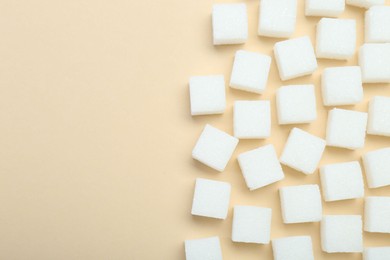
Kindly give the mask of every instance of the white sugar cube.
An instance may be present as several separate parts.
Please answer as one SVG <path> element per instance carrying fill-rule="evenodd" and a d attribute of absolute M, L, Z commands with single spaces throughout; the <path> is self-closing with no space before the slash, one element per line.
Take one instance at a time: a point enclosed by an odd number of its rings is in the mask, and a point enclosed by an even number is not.
<path fill-rule="evenodd" d="M 314 260 L 312 241 L 310 236 L 293 236 L 291 237 L 287 237 L 275 239 L 272 239 L 272 245 L 274 260 Z"/>
<path fill-rule="evenodd" d="M 326 18 L 322 18 L 317 25 L 317 29 L 316 54 L 317 58 L 323 58 L 345 60 L 352 57 L 354 55 L 356 46 L 356 21 L 351 19 L 342 19 Z"/>
<path fill-rule="evenodd" d="M 235 149 L 238 143 L 238 139 L 229 135 L 222 131 L 207 124 L 204 129 L 195 146 L 192 152 L 192 157 L 197 160 L 210 167 L 218 171 L 222 172 L 225 168 Z"/>
<path fill-rule="evenodd" d="M 362 77 L 363 83 L 386 83 L 390 82 L 390 43 L 367 43 L 360 47 L 359 54 L 359 64 L 362 70 Z"/>
<path fill-rule="evenodd" d="M 274 52 L 279 73 L 281 79 L 286 80 L 312 74 L 317 68 L 317 62 L 312 44 L 309 37 L 308 36 L 277 42 L 274 47 Z"/>
<path fill-rule="evenodd" d="M 365 42 L 375 42 L 379 43 L 386 42 L 390 42 L 390 6 L 374 6 L 369 9 L 365 14 Z"/>
<path fill-rule="evenodd" d="M 231 186 L 229 183 L 224 182 L 205 179 L 197 178 L 196 181 L 194 194 L 191 214 L 193 215 L 214 218 L 221 219 L 225 219 L 227 216 L 230 198 Z"/>
<path fill-rule="evenodd" d="M 368 247 L 364 249 L 363 256 L 363 260 L 390 260 L 390 246 L 388 247 Z"/>
<path fill-rule="evenodd" d="M 271 61 L 271 56 L 265 55 L 258 53 L 240 50 L 236 52 L 232 72 L 230 82 L 230 86 L 233 88 L 255 93 L 261 94 L 265 91 L 269 73 Z"/>
<path fill-rule="evenodd" d="M 365 213 L 364 224 L 364 230 L 368 232 L 386 233 L 390 233 L 390 197 L 366 197 L 365 202 L 364 215 Z"/>
<path fill-rule="evenodd" d="M 349 110 L 341 109 L 334 108 L 328 112 L 328 117 L 326 133 L 326 141 L 328 146 L 340 147 L 349 149 L 353 150 L 364 147 L 366 131 L 367 121 L 367 113 Z"/>
<path fill-rule="evenodd" d="M 362 173 L 360 165 L 357 161 L 350 162 L 333 164 L 326 165 L 321 167 L 320 170 L 321 185 L 325 201 L 333 201 L 344 200 L 349 199 L 360 198 L 364 196 L 364 185 Z"/>
<path fill-rule="evenodd" d="M 317 118 L 316 105 L 316 100 L 314 88 L 314 85 L 291 85 L 289 86 L 283 86 L 278 89 L 276 95 L 276 101 L 278 120 L 279 124 L 289 124 L 308 123 L 313 121 Z"/>
<path fill-rule="evenodd" d="M 232 230 L 232 241 L 237 242 L 251 243 L 264 244 L 268 244 L 270 240 L 271 222 L 272 209 L 268 208 L 257 207 L 251 206 L 234 206 L 234 212 Z"/>
<path fill-rule="evenodd" d="M 241 139 L 260 139 L 269 137 L 271 132 L 271 125 L 270 102 L 268 101 L 234 101 L 234 136 Z"/>
<path fill-rule="evenodd" d="M 382 96 L 375 96 L 369 103 L 368 116 L 367 134 L 386 136 L 390 136 L 390 98 Z"/>
<path fill-rule="evenodd" d="M 231 44 L 238 44 L 243 43 L 247 40 L 248 36 L 248 24 L 247 11 L 246 4 L 240 3 L 231 3 L 227 4 L 214 4 L 212 13 L 213 41 L 214 45 Z"/>
<path fill-rule="evenodd" d="M 261 0 L 260 3 L 259 16 L 258 31 L 258 35 L 272 37 L 285 38 L 289 37 L 293 34 L 295 30 L 297 11 L 297 0 Z"/>
<path fill-rule="evenodd" d="M 321 224 L 321 240 L 322 250 L 328 253 L 343 253 L 362 252 L 363 250 L 362 219 L 360 215 L 327 215 L 322 218 Z"/>
<path fill-rule="evenodd" d="M 322 89 L 323 105 L 328 106 L 349 105 L 356 104 L 362 101 L 363 97 L 363 90 L 361 74 L 361 70 L 359 66 L 345 66 L 343 67 L 337 67 L 325 68 L 322 75 L 322 83 L 321 85 Z"/>
<path fill-rule="evenodd" d="M 336 17 L 343 13 L 345 8 L 345 0 L 306 0 L 305 9 L 305 15 L 308 16 L 319 16 Z"/>
<path fill-rule="evenodd" d="M 346 0 L 346 3 L 349 5 L 355 6 L 363 8 L 370 8 L 371 6 L 378 5 L 383 5 L 385 4 L 385 0 Z"/>
<path fill-rule="evenodd" d="M 185 250 L 186 260 L 222 260 L 222 253 L 219 238 L 217 237 L 211 237 L 207 238 L 190 240 L 185 240 Z"/>
<path fill-rule="evenodd" d="M 390 185 L 390 148 L 384 148 L 366 153 L 363 157 L 363 162 L 365 170 L 368 186 L 370 188 L 376 188 Z"/>
<path fill-rule="evenodd" d="M 270 144 L 241 154 L 238 157 L 238 162 L 247 185 L 250 190 L 254 190 L 265 186 L 280 180 L 284 178 L 284 174 L 282 170 L 281 166 L 278 160 L 274 146 Z"/>
<path fill-rule="evenodd" d="M 223 75 L 214 75 L 210 76 L 195 76 L 190 78 L 190 84 L 189 82 L 190 91 L 191 115 L 199 115 L 216 114 L 220 114 L 224 112 L 226 107 L 225 84 Z"/>
<path fill-rule="evenodd" d="M 302 172 L 306 174 L 310 174 L 314 173 L 321 158 L 326 145 L 325 140 L 310 134 L 302 130 L 297 128 L 293 128 L 290 133 L 286 143 L 282 154 L 280 158 L 280 162 L 298 171 Z"/>

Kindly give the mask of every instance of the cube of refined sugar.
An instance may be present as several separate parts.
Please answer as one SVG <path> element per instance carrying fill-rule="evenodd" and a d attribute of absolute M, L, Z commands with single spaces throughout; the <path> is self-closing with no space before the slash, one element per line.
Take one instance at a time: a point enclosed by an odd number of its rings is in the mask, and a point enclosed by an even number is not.
<path fill-rule="evenodd" d="M 317 69 L 317 62 L 312 44 L 308 36 L 277 42 L 274 47 L 274 52 L 277 65 L 279 72 L 280 77 L 282 80 L 286 80 L 295 78 L 311 74 Z"/>
<path fill-rule="evenodd" d="M 368 247 L 364 248 L 363 256 L 363 260 L 389 260 L 390 258 L 390 246 L 388 247 Z"/>
<path fill-rule="evenodd" d="M 379 43 L 386 42 L 390 42 L 390 6 L 374 6 L 369 9 L 365 14 L 365 42 L 375 42 Z"/>
<path fill-rule="evenodd" d="M 326 131 L 326 142 L 328 146 L 332 146 L 345 148 L 353 150 L 364 147 L 366 131 L 367 121 L 367 113 L 349 110 L 335 108 L 330 110 L 328 114 L 327 128 Z"/>
<path fill-rule="evenodd" d="M 235 101 L 234 106 L 234 136 L 241 139 L 260 139 L 270 137 L 271 127 L 270 101 Z"/>
<path fill-rule="evenodd" d="M 360 198 L 364 196 L 364 185 L 362 173 L 360 165 L 357 161 L 350 162 L 333 164 L 326 165 L 321 167 L 320 170 L 321 185 L 325 201 L 333 201 L 344 200 L 349 199 Z"/>
<path fill-rule="evenodd" d="M 390 197 L 377 197 L 372 196 L 372 197 L 365 197 L 364 220 L 364 230 L 368 232 L 386 233 L 390 233 Z"/>
<path fill-rule="evenodd" d="M 336 17 L 343 13 L 345 8 L 345 0 L 306 0 L 305 9 L 305 15 L 308 16 L 319 16 Z"/>
<path fill-rule="evenodd" d="M 258 31 L 258 35 L 272 37 L 282 38 L 289 37 L 293 34 L 295 30 L 297 11 L 297 0 L 261 0 L 260 3 L 259 16 Z"/>
<path fill-rule="evenodd" d="M 366 175 L 368 186 L 370 188 L 376 188 L 390 185 L 390 173 L 389 175 L 390 169 L 390 148 L 384 148 L 373 151 L 367 153 L 362 157 Z"/>
<path fill-rule="evenodd" d="M 310 236 L 294 236 L 290 237 L 287 237 L 275 239 L 272 239 L 272 245 L 274 260 L 287 260 L 291 259 L 302 260 L 314 260 L 312 241 Z"/>
<path fill-rule="evenodd" d="M 238 139 L 222 131 L 207 124 L 204 129 L 195 146 L 192 152 L 192 157 L 197 160 L 206 165 L 218 171 L 222 172 L 225 168 L 235 149 L 238 143 Z"/>
<path fill-rule="evenodd" d="M 321 224 L 321 240 L 322 250 L 328 253 L 345 253 L 362 252 L 363 250 L 362 219 L 360 215 L 327 215 L 322 218 Z"/>
<path fill-rule="evenodd" d="M 390 82 L 390 43 L 369 43 L 362 46 L 359 51 L 359 65 L 362 70 L 362 77 L 363 83 L 385 83 Z"/>
<path fill-rule="evenodd" d="M 289 86 L 283 86 L 278 89 L 276 95 L 276 100 L 278 120 L 279 124 L 289 124 L 308 123 L 313 121 L 317 118 L 316 105 L 316 100 L 314 88 L 314 85 L 291 85 Z"/>
<path fill-rule="evenodd" d="M 268 244 L 270 240 L 271 222 L 272 208 L 266 208 L 250 206 L 234 206 L 234 212 L 232 230 L 232 241 L 237 242 L 251 243 L 264 244 Z"/>
<path fill-rule="evenodd" d="M 385 0 L 346 0 L 346 4 L 359 7 L 366 8 L 370 8 L 372 6 L 379 5 L 383 5 L 385 4 Z"/>
<path fill-rule="evenodd" d="M 350 58 L 354 55 L 356 46 L 356 21 L 352 19 L 342 19 L 326 18 L 322 18 L 319 22 L 317 26 L 317 30 L 316 53 L 317 58 L 323 58 L 344 60 Z"/>
<path fill-rule="evenodd" d="M 284 178 L 284 174 L 282 170 L 281 166 L 278 160 L 274 146 L 270 144 L 241 154 L 238 157 L 238 162 L 245 180 L 246 184 L 250 190 L 254 190 L 265 186 L 278 181 Z"/>
<path fill-rule="evenodd" d="M 369 103 L 367 132 L 368 134 L 386 136 L 390 136 L 390 98 L 382 96 L 375 96 Z"/>
<path fill-rule="evenodd" d="M 198 178 L 196 180 L 194 195 L 191 214 L 193 215 L 214 218 L 221 219 L 225 219 L 227 216 L 230 198 L 231 186 L 229 183 L 225 182 L 211 180 Z"/>
<path fill-rule="evenodd" d="M 207 238 L 190 240 L 185 240 L 185 250 L 186 260 L 222 260 L 222 253 L 220 244 L 219 237 L 215 236 L 216 237 L 211 237 Z"/>
<path fill-rule="evenodd" d="M 248 24 L 247 11 L 246 4 L 242 3 L 231 3 L 227 4 L 214 4 L 212 14 L 213 36 L 213 41 L 214 45 L 231 44 L 238 44 L 243 43 L 247 40 L 248 36 Z"/>
<path fill-rule="evenodd" d="M 190 95 L 191 111 L 191 115 L 199 115 L 216 114 L 220 114 L 224 112 L 226 107 L 225 84 L 223 75 L 213 75 L 211 76 L 195 76 L 190 78 Z"/>
<path fill-rule="evenodd" d="M 230 86 L 233 88 L 255 93 L 261 94 L 265 91 L 269 73 L 271 61 L 271 56 L 265 55 L 258 53 L 240 50 L 236 52 L 232 72 L 230 82 Z"/>
<path fill-rule="evenodd" d="M 297 128 L 293 128 L 290 133 L 286 143 L 282 154 L 280 158 L 280 162 L 298 171 L 302 172 L 306 174 L 310 174 L 314 173 L 321 158 L 326 145 L 325 140 L 310 134 L 302 130 Z"/>

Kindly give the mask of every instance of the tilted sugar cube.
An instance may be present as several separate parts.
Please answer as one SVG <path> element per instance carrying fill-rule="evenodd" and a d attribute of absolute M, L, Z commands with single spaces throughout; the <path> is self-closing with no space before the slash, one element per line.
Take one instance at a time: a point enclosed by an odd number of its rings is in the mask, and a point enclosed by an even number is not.
<path fill-rule="evenodd" d="M 388 247 L 367 247 L 364 249 L 363 256 L 363 260 L 389 260 L 390 258 L 390 246 Z"/>
<path fill-rule="evenodd" d="M 385 0 L 346 0 L 346 4 L 359 7 L 366 8 L 370 8 L 371 6 L 378 5 L 383 5 L 385 4 Z"/>
<path fill-rule="evenodd" d="M 390 233 L 390 197 L 366 197 L 365 201 L 364 216 L 365 216 L 364 221 L 364 230 L 368 232 L 386 233 Z"/>
<path fill-rule="evenodd" d="M 222 260 L 222 253 L 220 244 L 219 237 L 215 236 L 215 237 L 204 238 L 200 239 L 189 240 L 185 240 L 185 250 L 186 260 Z"/>
<path fill-rule="evenodd" d="M 376 150 L 366 153 L 363 157 L 363 162 L 368 185 L 369 188 L 376 188 L 390 185 L 390 148 L 384 148 Z"/>
<path fill-rule="evenodd" d="M 308 16 L 317 16 L 336 17 L 338 16 L 345 11 L 345 0 L 306 0 L 305 7 L 305 15 Z"/>
<path fill-rule="evenodd" d="M 321 220 L 322 216 L 322 207 L 320 191 L 318 185 L 301 185 L 299 186 L 295 186 L 283 187 L 279 189 L 283 221 L 285 224 L 294 223 L 317 222 Z"/>
<path fill-rule="evenodd" d="M 359 65 L 362 70 L 362 79 L 363 83 L 385 83 L 390 82 L 390 43 L 366 43 L 360 47 L 359 54 Z"/>
<path fill-rule="evenodd" d="M 310 236 L 293 236 L 291 237 L 287 237 L 275 239 L 272 239 L 272 245 L 274 260 L 314 260 L 312 241 Z"/>
<path fill-rule="evenodd" d="M 369 104 L 368 115 L 368 119 L 367 132 L 368 134 L 386 136 L 390 136 L 390 98 L 382 96 L 376 96 L 370 100 Z"/>
<path fill-rule="evenodd" d="M 365 14 L 365 42 L 378 43 L 390 42 L 390 6 L 374 6 L 369 9 Z"/>
<path fill-rule="evenodd" d="M 232 72 L 230 82 L 230 86 L 233 88 L 255 93 L 260 94 L 265 91 L 269 73 L 271 61 L 271 56 L 265 55 L 258 53 L 240 50 L 236 52 Z"/>

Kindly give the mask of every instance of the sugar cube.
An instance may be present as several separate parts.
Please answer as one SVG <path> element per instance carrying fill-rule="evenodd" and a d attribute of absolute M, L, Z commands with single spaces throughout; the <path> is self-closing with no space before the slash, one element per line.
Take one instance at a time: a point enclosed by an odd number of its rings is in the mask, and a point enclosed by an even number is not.
<path fill-rule="evenodd" d="M 272 245 L 274 260 L 314 260 L 312 241 L 310 236 L 293 236 L 291 237 L 287 237 L 275 239 L 272 239 Z"/>
<path fill-rule="evenodd" d="M 280 195 L 282 214 L 284 224 L 294 223 L 317 222 L 321 220 L 322 214 L 322 207 L 320 191 L 318 185 L 301 185 L 299 186 L 295 186 L 283 187 L 279 189 Z"/>
<path fill-rule="evenodd" d="M 310 134 L 302 130 L 297 128 L 293 128 L 290 133 L 281 156 L 280 158 L 280 162 L 298 171 L 302 172 L 306 174 L 310 174 L 314 173 L 321 158 L 326 145 L 325 140 Z"/>
<path fill-rule="evenodd" d="M 370 188 L 376 188 L 390 185 L 390 148 L 384 148 L 376 150 L 367 153 L 362 157 L 366 175 L 368 186 Z"/>
<path fill-rule="evenodd" d="M 270 240 L 271 222 L 272 208 L 266 208 L 250 206 L 234 206 L 234 212 L 232 230 L 232 241 L 237 242 L 251 243 L 264 244 L 268 244 Z"/>
<path fill-rule="evenodd" d="M 367 113 L 349 110 L 335 108 L 330 110 L 328 114 L 327 128 L 326 131 L 326 141 L 328 146 L 332 146 L 345 148 L 353 150 L 364 147 L 366 131 L 367 121 Z"/>
<path fill-rule="evenodd" d="M 303 76 L 312 74 L 317 68 L 317 62 L 312 44 L 308 36 L 277 42 L 274 47 L 274 52 L 279 73 L 281 80 L 287 80 Z"/>
<path fill-rule="evenodd" d="M 345 0 L 306 0 L 305 9 L 305 15 L 308 16 L 319 16 L 336 17 L 343 13 L 345 8 Z"/>
<path fill-rule="evenodd" d="M 379 43 L 386 42 L 390 42 L 390 6 L 374 6 L 369 9 L 365 14 L 365 42 Z"/>
<path fill-rule="evenodd" d="M 364 249 L 363 256 L 363 260 L 390 260 L 390 246 L 388 247 L 368 247 Z"/>
<path fill-rule="evenodd" d="M 363 83 L 386 83 L 390 82 L 390 43 L 367 43 L 360 47 L 359 54 L 359 64 L 362 70 L 362 77 Z"/>
<path fill-rule="evenodd" d="M 254 190 L 265 186 L 278 181 L 284 178 L 284 174 L 282 170 L 281 166 L 278 160 L 274 146 L 270 144 L 271 145 L 266 145 L 256 149 L 243 153 L 238 156 L 238 162 L 245 180 L 246 184 L 250 190 Z"/>
<path fill-rule="evenodd" d="M 346 3 L 349 5 L 365 8 L 370 8 L 371 6 L 378 5 L 383 5 L 385 4 L 385 0 L 346 0 Z"/>
<path fill-rule="evenodd" d="M 368 117 L 367 134 L 386 136 L 390 136 L 390 98 L 382 96 L 376 96 L 369 101 Z"/>
<path fill-rule="evenodd" d="M 283 86 L 278 89 L 276 95 L 276 100 L 278 120 L 279 124 L 289 124 L 308 123 L 313 121 L 317 118 L 316 105 L 316 100 L 314 88 L 314 85 L 291 85 L 289 86 Z"/>
<path fill-rule="evenodd" d="M 327 215 L 322 218 L 321 224 L 321 240 L 322 250 L 328 253 L 345 253 L 362 252 L 363 250 L 362 219 L 360 215 Z"/>
<path fill-rule="evenodd" d="M 219 237 L 215 236 L 215 237 L 204 238 L 202 239 L 186 240 L 185 243 L 185 250 L 186 260 L 223 260 L 222 255 Z"/>
<path fill-rule="evenodd" d="M 365 201 L 364 216 L 364 230 L 368 232 L 386 233 L 390 233 L 390 197 L 377 197 L 371 196 L 373 197 L 366 197 Z"/>
<path fill-rule="evenodd" d="M 230 85 L 233 88 L 255 93 L 260 94 L 265 91 L 269 73 L 271 61 L 271 57 L 270 56 L 247 51 L 240 50 L 236 52 L 233 67 L 231 76 Z"/>

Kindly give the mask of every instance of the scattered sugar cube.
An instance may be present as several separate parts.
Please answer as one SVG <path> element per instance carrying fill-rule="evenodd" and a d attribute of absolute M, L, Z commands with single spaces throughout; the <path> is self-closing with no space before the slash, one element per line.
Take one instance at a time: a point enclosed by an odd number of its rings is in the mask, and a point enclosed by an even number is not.
<path fill-rule="evenodd" d="M 199 115 L 216 114 L 220 114 L 224 112 L 226 107 L 225 84 L 223 75 L 213 75 L 211 76 L 195 76 L 190 78 L 190 95 L 191 111 L 191 115 Z"/>
<path fill-rule="evenodd" d="M 238 143 L 238 139 L 229 135 L 222 131 L 207 124 L 204 129 L 195 146 L 192 152 L 192 157 L 197 160 L 210 167 L 218 171 L 222 172 L 225 168 L 235 149 Z"/>
<path fill-rule="evenodd" d="M 326 131 L 326 141 L 328 146 L 332 146 L 345 148 L 353 150 L 364 147 L 366 131 L 367 121 L 367 113 L 349 110 L 335 108 L 330 110 L 328 114 L 327 128 Z"/>
<path fill-rule="evenodd" d="M 365 202 L 364 217 L 365 215 L 364 222 L 364 230 L 368 232 L 390 233 L 390 197 L 366 197 Z"/>
<path fill-rule="evenodd" d="M 237 242 L 251 243 L 264 244 L 268 244 L 270 240 L 271 222 L 272 208 L 266 208 L 250 206 L 234 206 L 234 212 L 232 230 L 232 241 Z"/>
<path fill-rule="evenodd" d="M 230 198 L 231 186 L 229 183 L 225 182 L 211 180 L 198 178 L 197 177 L 196 181 L 191 214 L 193 215 L 213 218 L 222 219 L 226 219 L 227 216 Z"/>
<path fill-rule="evenodd" d="M 327 106 L 350 105 L 360 103 L 363 99 L 363 90 L 361 74 L 361 70 L 359 66 L 347 66 L 343 67 L 337 67 L 325 68 L 322 75 L 322 90 L 323 104 Z"/>
<path fill-rule="evenodd" d="M 276 100 L 278 120 L 279 124 L 289 124 L 308 123 L 313 121 L 317 118 L 316 105 L 316 100 L 314 88 L 314 85 L 291 85 L 289 86 L 283 86 L 278 89 L 276 95 Z"/>
<path fill-rule="evenodd" d="M 277 42 L 274 47 L 274 52 L 279 73 L 281 79 L 286 80 L 312 74 L 317 68 L 317 62 L 312 44 L 308 36 Z"/>
<path fill-rule="evenodd" d="M 238 156 L 238 162 L 247 185 L 250 190 L 254 190 L 265 186 L 278 181 L 284 178 L 284 174 L 282 170 L 281 166 L 278 160 L 276 152 L 273 145 L 269 144 L 256 149 L 243 153 Z"/>
<path fill-rule="evenodd" d="M 258 35 L 271 37 L 284 38 L 290 37 L 294 33 L 295 29 L 297 12 L 297 0 L 261 0 L 260 3 L 259 18 L 258 31 Z"/>
<path fill-rule="evenodd" d="M 386 42 L 390 42 L 390 6 L 374 6 L 369 9 L 365 14 L 365 42 L 380 43 Z"/>
<path fill-rule="evenodd" d="M 363 260 L 389 260 L 390 258 L 390 246 L 388 247 L 368 247 L 364 249 L 363 256 Z"/>
<path fill-rule="evenodd" d="M 364 196 L 364 185 L 362 173 L 360 165 L 357 161 L 350 162 L 333 164 L 326 165 L 320 168 L 320 172 L 321 184 L 324 197 L 325 201 L 333 201 L 344 200 L 349 199 L 360 198 Z"/>
<path fill-rule="evenodd" d="M 367 9 L 371 7 L 371 6 L 378 5 L 383 5 L 385 4 L 385 0 L 346 0 L 346 3 L 349 5 L 365 8 Z"/>
<path fill-rule="evenodd" d="M 390 136 L 390 98 L 382 96 L 375 96 L 369 103 L 367 132 L 368 134 L 386 136 Z"/>
<path fill-rule="evenodd" d="M 301 185 L 299 186 L 295 186 L 283 187 L 279 189 L 280 195 L 282 214 L 284 224 L 294 223 L 317 222 L 321 220 L 322 216 L 322 207 L 320 191 L 318 185 Z"/>
<path fill-rule="evenodd" d="M 272 239 L 272 245 L 274 260 L 314 260 L 312 241 L 310 236 L 293 236 L 291 237 L 287 237 L 276 239 Z"/>
<path fill-rule="evenodd" d="M 367 43 L 360 47 L 359 54 L 359 65 L 362 70 L 362 77 L 363 83 L 386 83 L 390 82 L 390 43 Z"/>
<path fill-rule="evenodd" d="M 280 158 L 280 162 L 298 171 L 302 172 L 306 174 L 310 174 L 314 173 L 321 158 L 326 145 L 325 140 L 310 134 L 302 130 L 297 128 L 293 128 L 290 133 L 286 143 L 282 154 Z"/>
<path fill-rule="evenodd" d="M 327 215 L 322 218 L 321 224 L 321 243 L 323 251 L 329 253 L 345 253 L 362 252 L 363 250 L 362 219 L 360 215 Z"/>
<path fill-rule="evenodd" d="M 265 91 L 269 73 L 271 61 L 271 56 L 265 55 L 258 53 L 240 50 L 236 52 L 233 67 L 231 76 L 230 85 L 233 88 L 255 93 L 261 94 Z"/>
<path fill-rule="evenodd" d="M 365 170 L 368 186 L 370 188 L 376 188 L 390 185 L 390 148 L 384 148 L 366 153 L 363 157 L 363 162 Z"/>
<path fill-rule="evenodd" d="M 243 43 L 247 40 L 248 36 L 248 24 L 247 11 L 246 4 L 240 3 L 231 3 L 227 4 L 214 4 L 212 14 L 213 36 L 213 41 L 214 45 L 231 44 L 239 44 Z"/>
<path fill-rule="evenodd" d="M 342 19 L 326 18 L 322 18 L 319 22 L 317 26 L 317 31 L 316 52 L 317 58 L 323 58 L 343 60 L 350 58 L 354 55 L 356 46 L 356 21 L 352 19 Z"/>
<path fill-rule="evenodd" d="M 223 260 L 222 255 L 219 237 L 215 236 L 217 237 L 202 238 L 204 239 L 186 240 L 185 242 L 185 248 L 186 260 Z"/>
<path fill-rule="evenodd" d="M 345 9 L 345 0 L 306 0 L 305 9 L 305 15 L 308 16 L 319 16 L 336 17 L 343 13 Z"/>

